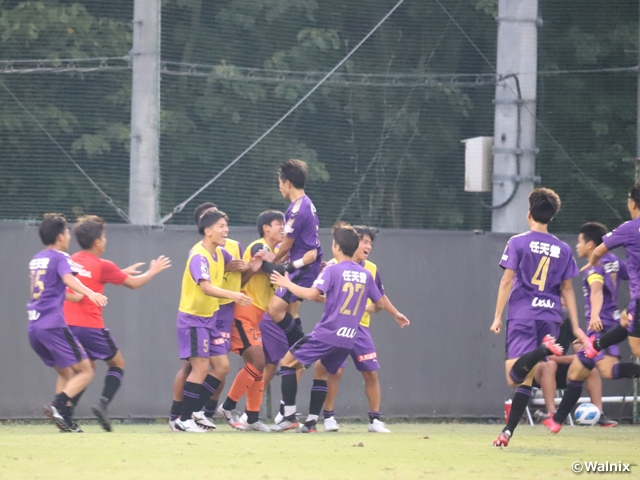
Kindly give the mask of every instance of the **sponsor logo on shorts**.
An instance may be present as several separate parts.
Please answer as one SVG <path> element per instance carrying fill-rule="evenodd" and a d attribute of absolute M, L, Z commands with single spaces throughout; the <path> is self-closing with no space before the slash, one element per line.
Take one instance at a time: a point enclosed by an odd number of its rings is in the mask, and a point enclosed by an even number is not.
<path fill-rule="evenodd" d="M 550 308 L 554 308 L 555 304 L 555 303 L 548 299 L 540 299 L 537 297 L 535 297 L 532 302 L 532 306 L 535 307 Z"/>
<path fill-rule="evenodd" d="M 225 339 L 223 338 L 215 338 L 213 342 L 214 345 L 221 345 L 225 343 Z"/>
<path fill-rule="evenodd" d="M 28 310 L 28 320 L 31 321 L 35 321 L 39 319 L 40 317 L 40 312 L 39 312 L 36 310 Z"/>
<path fill-rule="evenodd" d="M 374 352 L 358 356 L 357 359 L 359 362 L 364 362 L 369 360 L 373 360 L 377 358 L 377 353 L 375 352 Z"/>
<path fill-rule="evenodd" d="M 350 338 L 354 338 L 355 337 L 357 333 L 357 329 L 354 328 L 342 327 L 337 331 L 336 335 L 340 337 Z"/>
<path fill-rule="evenodd" d="M 222 337 L 226 339 L 230 339 L 231 337 L 230 333 L 221 331 L 219 332 L 221 336 Z"/>

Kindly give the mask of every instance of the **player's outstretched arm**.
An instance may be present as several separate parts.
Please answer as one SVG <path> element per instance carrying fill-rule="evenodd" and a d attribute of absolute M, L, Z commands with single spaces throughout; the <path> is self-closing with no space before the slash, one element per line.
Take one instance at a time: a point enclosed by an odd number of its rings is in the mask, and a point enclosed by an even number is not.
<path fill-rule="evenodd" d="M 376 302 L 371 304 L 376 307 L 376 311 L 385 310 L 392 315 L 401 328 L 407 327 L 410 323 L 409 319 L 404 315 L 398 311 L 396 307 L 392 304 L 386 295 L 384 295 Z"/>
<path fill-rule="evenodd" d="M 600 260 L 605 254 L 609 252 L 609 250 L 603 242 L 592 252 L 591 258 L 590 256 L 588 263 L 584 267 L 580 269 L 581 272 L 593 267 L 593 266 L 597 265 Z"/>
<path fill-rule="evenodd" d="M 162 255 L 156 259 L 151 261 L 149 268 L 145 273 L 138 275 L 129 275 L 122 284 L 123 285 L 131 289 L 136 289 L 149 282 L 154 276 L 171 267 L 171 262 L 169 257 Z M 133 266 L 139 266 L 145 263 L 135 264 Z"/>
<path fill-rule="evenodd" d="M 77 303 L 84 298 L 84 295 L 73 291 L 69 292 L 68 289 L 65 295 L 65 300 L 73 303 Z"/>
<path fill-rule="evenodd" d="M 213 286 L 208 280 L 200 280 L 199 285 L 205 295 L 218 298 L 224 298 L 233 300 L 236 303 L 242 306 L 247 306 L 252 304 L 251 298 L 241 292 L 235 292 L 227 290 L 217 287 Z"/>
<path fill-rule="evenodd" d="M 264 258 L 264 254 L 271 253 L 264 250 L 260 250 L 255 254 L 247 264 L 247 269 L 242 275 L 242 280 L 241 285 L 244 286 L 248 282 L 250 278 L 260 270 L 263 264 Z"/>
<path fill-rule="evenodd" d="M 62 276 L 63 283 L 68 287 L 77 293 L 79 293 L 89 298 L 90 301 L 99 306 L 103 306 L 107 305 L 107 297 L 101 294 L 95 292 L 90 289 L 84 285 L 71 273 L 68 273 Z"/>
<path fill-rule="evenodd" d="M 275 270 L 270 277 L 271 281 L 273 284 L 288 290 L 300 298 L 312 301 L 315 301 L 324 293 L 315 287 L 307 288 L 299 286 L 289 280 L 288 276 L 284 276 Z"/>
<path fill-rule="evenodd" d="M 239 272 L 243 273 L 247 271 L 249 267 L 249 264 L 243 260 L 237 259 L 233 259 L 225 264 L 224 272 Z"/>
<path fill-rule="evenodd" d="M 272 263 L 281 263 L 287 257 L 292 246 L 293 246 L 294 240 L 293 238 L 285 237 L 281 243 L 277 253 Z"/>
<path fill-rule="evenodd" d="M 505 268 L 500 284 L 496 304 L 496 308 L 494 316 L 494 320 L 489 330 L 497 335 L 500 333 L 502 325 L 502 316 L 512 288 L 515 271 L 507 268 Z"/>

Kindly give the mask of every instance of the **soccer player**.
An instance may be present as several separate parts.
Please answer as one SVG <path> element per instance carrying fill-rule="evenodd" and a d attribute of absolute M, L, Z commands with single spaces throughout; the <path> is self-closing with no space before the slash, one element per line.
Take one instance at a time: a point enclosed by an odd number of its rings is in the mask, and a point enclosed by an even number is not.
<path fill-rule="evenodd" d="M 254 431 L 271 431 L 258 417 L 263 396 L 264 384 L 263 374 L 265 365 L 265 356 L 263 350 L 261 333 L 259 326 L 275 290 L 267 273 L 262 270 L 249 276 L 243 288 L 244 293 L 252 299 L 252 304 L 248 306 L 236 305 L 234 310 L 231 346 L 233 352 L 242 356 L 245 365 L 236 376 L 225 402 L 219 409 L 220 414 L 236 429 Z M 275 258 L 276 246 L 284 239 L 284 213 L 268 209 L 258 216 L 257 225 L 260 238 L 250 244 L 244 254 L 244 261 L 248 263 L 258 255 L 268 253 L 271 260 Z M 246 407 L 247 423 L 237 421 L 237 417 L 233 413 L 241 396 L 247 395 Z"/>
<path fill-rule="evenodd" d="M 55 369 L 59 378 L 56 388 L 56 395 L 52 403 L 44 408 L 44 413 L 55 422 L 61 431 L 80 431 L 74 424 L 72 417 L 71 400 L 86 388 L 93 377 L 93 368 L 83 348 L 64 321 L 63 306 L 66 287 L 87 297 L 89 301 L 100 307 L 107 305 L 107 297 L 88 288 L 75 278 L 78 269 L 66 252 L 69 246 L 70 236 L 63 214 L 47 213 L 39 227 L 39 235 L 46 248 L 35 255 L 28 265 L 31 279 L 30 299 L 27 305 L 29 323 L 28 334 L 31 347 L 47 366 Z"/>
<path fill-rule="evenodd" d="M 380 419 L 380 406 L 381 400 L 380 385 L 377 371 L 380 367 L 369 327 L 372 313 L 376 311 L 375 307 L 368 300 L 366 310 L 359 325 L 355 343 L 350 353 L 356 367 L 361 373 L 365 382 L 365 393 L 369 402 L 369 419 L 368 432 L 391 433 Z M 342 365 L 335 375 L 329 374 L 327 379 L 327 371 L 319 360 L 314 367 L 314 379 L 311 395 L 309 414 L 304 424 L 297 429 L 299 433 L 317 432 L 317 422 L 323 402 L 325 406 L 324 415 L 324 431 L 338 431 L 339 426 L 335 419 L 334 405 L 338 390 L 339 383 L 342 377 L 346 363 Z M 360 239 L 359 246 L 354 255 L 353 260 L 372 274 L 378 288 L 383 295 L 386 310 L 394 317 L 402 316 L 392 304 L 386 296 L 378 268 L 374 263 L 368 260 L 375 238 L 374 230 L 365 226 L 353 226 Z M 329 264 L 336 263 L 334 258 Z"/>
<path fill-rule="evenodd" d="M 243 273 L 247 271 L 248 265 L 240 259 L 242 248 L 239 242 L 227 237 L 223 251 L 225 273 L 220 288 L 235 292 L 240 292 Z M 218 400 L 224 386 L 226 376 L 229 371 L 220 369 L 214 373 L 221 383 L 211 397 L 205 404 L 202 411 L 194 412 L 193 416 L 196 423 L 203 428 L 211 430 L 216 428 L 212 418 L 216 410 Z M 231 300 L 220 298 L 219 307 L 215 314 L 215 325 L 224 341 L 226 349 L 230 350 L 231 327 L 233 322 L 233 313 L 234 305 Z M 191 371 L 191 366 L 188 360 L 183 360 L 182 365 L 175 377 L 173 389 L 174 393 L 174 399 L 171 410 L 169 424 L 170 428 L 175 431 L 175 421 L 182 412 L 182 394 L 184 387 L 184 383 Z M 200 219 L 205 213 L 217 210 L 217 206 L 210 202 L 206 202 L 196 207 L 194 211 L 194 221 L 197 228 Z M 218 362 L 219 367 L 222 362 Z"/>
<path fill-rule="evenodd" d="M 189 361 L 191 369 L 184 384 L 182 407 L 180 416 L 174 423 L 176 430 L 194 433 L 206 432 L 193 420 L 193 413 L 199 411 L 220 385 L 220 379 L 215 376 L 216 372 L 228 372 L 230 368 L 225 341 L 216 327 L 214 314 L 219 308 L 218 298 L 228 298 L 242 305 L 250 305 L 252 300 L 241 292 L 233 292 L 220 288 L 224 274 L 225 257 L 230 258 L 229 254 L 219 248 L 224 246 L 228 232 L 227 215 L 218 210 L 213 210 L 203 214 L 199 221 L 199 231 L 204 239 L 190 251 L 183 276 L 181 297 L 177 322 L 177 331 L 180 359 Z M 208 374 L 211 367 L 214 375 Z"/>
<path fill-rule="evenodd" d="M 627 203 L 627 207 L 632 220 L 626 222 L 603 237 L 603 242 L 592 253 L 588 263 L 581 269 L 585 271 L 596 266 L 605 255 L 614 248 L 621 247 L 625 249 L 631 299 L 628 309 L 628 323 L 626 327 L 621 323 L 605 333 L 593 342 L 594 351 L 593 356 L 598 352 L 623 341 L 627 336 L 632 353 L 636 356 L 640 356 L 640 182 L 636 182 L 630 190 Z"/>
<path fill-rule="evenodd" d="M 292 202 L 285 214 L 285 238 L 282 242 L 274 260 L 275 263 L 281 263 L 288 258 L 288 262 L 291 268 L 291 279 L 293 283 L 302 287 L 310 287 L 318 276 L 322 259 L 322 252 L 318 236 L 319 222 L 316 210 L 312 202 L 306 194 L 304 189 L 308 176 L 308 168 L 305 162 L 292 158 L 281 165 L 279 173 L 279 188 L 283 197 Z M 298 310 L 302 300 L 291 291 L 284 288 L 278 288 L 268 306 L 268 314 L 273 320 L 286 334 L 289 346 L 293 345 L 304 336 L 298 314 Z M 305 253 L 311 250 L 315 251 L 314 260 L 308 264 L 303 257 Z"/>
<path fill-rule="evenodd" d="M 507 383 L 516 388 L 507 424 L 493 444 L 498 447 L 507 446 L 514 431 L 524 412 L 529 401 L 536 364 L 549 355 L 562 355 L 562 349 L 556 342 L 562 317 L 561 295 L 565 302 L 574 335 L 583 342 L 587 336 L 579 329 L 576 301 L 571 279 L 579 274 L 570 246 L 548 233 L 548 225 L 560 208 L 561 202 L 559 196 L 552 190 L 545 188 L 536 188 L 529 194 L 529 210 L 527 215 L 530 231 L 511 237 L 506 246 L 500 265 L 504 270 L 498 293 L 494 318 L 490 330 L 497 335 L 501 332 L 503 308 L 508 304 L 506 335 L 507 359 L 505 363 Z"/>
<path fill-rule="evenodd" d="M 107 431 L 112 431 L 107 408 L 121 385 L 125 363 L 121 352 L 111 336 L 109 329 L 105 327 L 101 308 L 82 295 L 68 292 L 64 308 L 65 319 L 72 332 L 80 342 L 91 361 L 102 360 L 109 366 L 100 400 L 92 409 L 102 427 Z M 90 215 L 80 218 L 72 231 L 83 250 L 72 255 L 71 259 L 79 266 L 78 280 L 92 290 L 102 294 L 106 284 L 123 285 L 131 289 L 136 289 L 150 281 L 153 277 L 171 266 L 170 258 L 163 256 L 151 261 L 149 269 L 144 274 L 136 275 L 142 263 L 138 263 L 124 270 L 119 269 L 115 263 L 100 258 L 106 249 L 106 222 L 101 217 Z M 79 396 L 73 399 L 74 407 L 79 400 Z"/>
<path fill-rule="evenodd" d="M 594 344 L 608 332 L 619 328 L 625 331 L 619 324 L 620 315 L 617 310 L 618 292 L 620 279 L 629 278 L 625 266 L 614 254 L 607 252 L 599 258 L 598 263 L 584 270 L 585 315 L 590 319 L 587 332 Z M 568 386 L 556 413 L 542 422 L 554 434 L 559 432 L 564 421 L 579 399 L 584 381 L 596 366 L 603 377 L 609 379 L 634 378 L 640 377 L 640 365 L 631 362 L 619 363 L 620 354 L 617 343 L 600 349 L 595 349 L 596 355 L 587 356 L 587 351 L 579 351 L 572 362 L 567 375 Z M 577 247 L 578 256 L 593 259 L 593 253 L 602 243 L 607 231 L 603 224 L 596 223 L 587 223 L 581 227 Z"/>
<path fill-rule="evenodd" d="M 378 308 L 384 308 L 383 294 L 379 290 L 371 273 L 353 261 L 353 256 L 359 245 L 359 238 L 352 226 L 340 226 L 334 230 L 332 248 L 334 256 L 338 262 L 325 268 L 310 288 L 301 287 L 275 271 L 271 277 L 273 283 L 287 289 L 300 298 L 315 300 L 322 295 L 326 295 L 326 301 L 323 315 L 311 334 L 305 336 L 290 349 L 281 362 L 282 380 L 282 397 L 284 401 L 284 420 L 271 428 L 275 431 L 284 431 L 299 426 L 296 416 L 296 402 L 297 386 L 296 369 L 321 359 L 328 373 L 335 374 L 346 359 L 353 347 L 358 330 L 358 326 L 363 316 L 367 300 L 371 300 Z M 395 318 L 402 328 L 408 324 L 407 318 L 398 313 Z"/>

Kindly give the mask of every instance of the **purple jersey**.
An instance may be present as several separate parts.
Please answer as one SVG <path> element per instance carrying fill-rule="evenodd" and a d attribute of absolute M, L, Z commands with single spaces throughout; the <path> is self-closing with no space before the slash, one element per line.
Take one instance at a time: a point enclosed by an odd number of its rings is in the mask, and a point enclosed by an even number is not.
<path fill-rule="evenodd" d="M 62 308 L 64 303 L 66 287 L 61 277 L 67 274 L 77 274 L 79 267 L 73 262 L 68 254 L 54 249 L 45 249 L 34 256 L 29 265 L 31 281 L 31 298 L 27 305 L 28 315 L 30 322 L 30 328 L 46 329 L 66 327 Z"/>
<path fill-rule="evenodd" d="M 612 253 L 608 253 L 602 257 L 598 264 L 584 272 L 583 285 L 583 289 L 585 304 L 585 314 L 588 324 L 591 313 L 591 303 L 590 299 L 591 291 L 591 285 L 595 282 L 602 283 L 603 303 L 600 313 L 600 317 L 605 328 L 612 328 L 618 324 L 619 318 L 619 313 L 617 312 L 618 296 L 618 292 L 620 280 L 628 278 L 625 263 L 621 261 Z"/>
<path fill-rule="evenodd" d="M 640 218 L 623 223 L 603 238 L 603 242 L 608 250 L 623 246 L 626 252 L 626 259 L 629 276 L 629 284 L 630 294 L 632 299 L 640 299 Z"/>
<path fill-rule="evenodd" d="M 560 298 L 561 285 L 563 281 L 577 276 L 579 272 L 572 254 L 572 249 L 566 244 L 551 234 L 531 231 L 511 237 L 508 242 L 500 263 L 503 268 L 513 270 L 515 274 L 512 288 L 508 302 L 508 319 L 544 320 L 562 323 L 562 310 Z"/>
<path fill-rule="evenodd" d="M 306 195 L 291 203 L 285 215 L 285 233 L 288 238 L 292 238 L 294 242 L 289 252 L 289 260 L 293 261 L 301 259 L 306 252 L 314 249 L 318 250 L 316 262 L 320 263 L 322 259 L 322 252 L 320 242 L 318 237 L 319 221 L 315 207 L 309 197 Z"/>
<path fill-rule="evenodd" d="M 349 349 L 353 347 L 359 324 L 364 313 L 368 298 L 373 302 L 378 301 L 382 296 L 371 273 L 352 261 L 344 261 L 333 265 L 329 265 L 323 270 L 312 286 L 326 294 L 326 300 L 324 312 L 320 320 L 310 336 L 326 344 Z"/>

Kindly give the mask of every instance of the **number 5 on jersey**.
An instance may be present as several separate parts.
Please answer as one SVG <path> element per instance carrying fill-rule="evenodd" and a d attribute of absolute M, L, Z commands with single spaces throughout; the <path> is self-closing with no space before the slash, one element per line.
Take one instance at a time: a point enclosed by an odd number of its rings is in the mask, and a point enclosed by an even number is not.
<path fill-rule="evenodd" d="M 550 261 L 550 257 L 544 255 L 541 259 L 532 279 L 531 278 L 531 283 L 538 286 L 538 291 L 544 291 L 547 278 Z"/>

